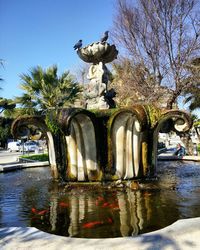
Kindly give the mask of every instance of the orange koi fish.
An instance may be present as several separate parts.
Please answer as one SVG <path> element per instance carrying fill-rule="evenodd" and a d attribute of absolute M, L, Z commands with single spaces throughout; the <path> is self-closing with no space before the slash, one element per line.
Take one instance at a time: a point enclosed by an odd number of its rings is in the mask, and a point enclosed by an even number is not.
<path fill-rule="evenodd" d="M 104 198 L 99 196 L 98 195 L 97 200 L 102 201 L 104 201 Z"/>
<path fill-rule="evenodd" d="M 117 210 L 118 208 L 119 210 L 119 206 L 116 204 L 111 204 L 110 203 L 109 208 Z"/>
<path fill-rule="evenodd" d="M 49 210 L 44 210 L 38 211 L 37 209 L 33 208 L 30 210 L 35 214 L 39 215 L 43 215 L 47 213 L 48 211 Z"/>
<path fill-rule="evenodd" d="M 37 210 L 34 208 L 33 208 L 30 210 L 34 213 L 37 213 Z"/>
<path fill-rule="evenodd" d="M 113 222 L 113 219 L 111 218 L 107 218 L 107 222 L 110 224 L 114 223 Z"/>
<path fill-rule="evenodd" d="M 49 211 L 47 210 L 40 210 L 42 211 L 38 211 L 38 215 L 43 215 L 47 213 Z"/>
<path fill-rule="evenodd" d="M 89 222 L 84 224 L 83 227 L 84 228 L 93 228 L 99 225 L 103 225 L 105 223 L 102 221 L 92 221 L 94 222 Z"/>
<path fill-rule="evenodd" d="M 69 204 L 64 202 L 60 202 L 59 205 L 59 206 L 64 207 L 69 207 Z"/>
<path fill-rule="evenodd" d="M 109 207 L 110 204 L 108 202 L 104 202 L 106 203 L 103 203 L 102 207 Z"/>
<path fill-rule="evenodd" d="M 152 193 L 146 192 L 144 192 L 144 196 L 152 196 Z"/>
<path fill-rule="evenodd" d="M 97 206 L 101 203 L 104 202 L 104 198 L 99 196 L 98 196 L 96 201 L 95 202 L 96 207 Z"/>
<path fill-rule="evenodd" d="M 86 223 L 81 227 L 85 228 L 93 228 L 100 225 L 111 224 L 113 223 L 113 219 L 111 218 L 107 218 L 107 220 L 105 221 L 94 221 Z"/>

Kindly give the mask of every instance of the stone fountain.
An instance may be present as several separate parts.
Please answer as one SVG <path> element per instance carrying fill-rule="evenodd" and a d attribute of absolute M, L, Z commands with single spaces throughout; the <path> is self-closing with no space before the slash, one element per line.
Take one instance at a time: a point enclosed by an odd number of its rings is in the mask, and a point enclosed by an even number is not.
<path fill-rule="evenodd" d="M 192 124 L 190 116 L 186 112 L 178 110 L 162 110 L 153 105 L 137 105 L 121 108 L 115 108 L 115 103 L 113 99 L 116 93 L 113 89 L 109 89 L 109 71 L 105 64 L 113 61 L 117 56 L 118 52 L 115 46 L 105 42 L 97 42 L 77 50 L 77 53 L 82 60 L 91 64 L 88 74 L 89 83 L 85 92 L 86 108 L 64 108 L 52 111 L 45 116 L 25 116 L 17 118 L 13 123 L 12 128 L 12 132 L 15 137 L 21 138 L 25 136 L 28 138 L 38 139 L 42 137 L 46 137 L 48 145 L 49 160 L 53 177 L 57 179 L 61 178 L 66 181 L 73 182 L 82 182 L 124 180 L 147 179 L 155 176 L 157 163 L 157 150 L 158 132 L 164 132 L 166 133 L 172 130 L 178 132 L 185 132 L 190 129 Z"/>

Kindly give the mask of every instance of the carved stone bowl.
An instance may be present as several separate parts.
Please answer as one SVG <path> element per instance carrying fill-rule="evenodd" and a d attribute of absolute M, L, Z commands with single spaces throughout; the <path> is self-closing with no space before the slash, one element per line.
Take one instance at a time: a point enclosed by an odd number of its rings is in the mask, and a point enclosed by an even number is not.
<path fill-rule="evenodd" d="M 112 62 L 115 58 L 116 60 L 118 52 L 117 50 L 115 46 L 116 45 L 110 45 L 109 43 L 103 42 L 97 42 L 89 45 L 78 50 L 77 52 L 80 58 L 84 61 L 88 63 L 93 63 L 95 64 L 100 62 L 107 63 Z"/>

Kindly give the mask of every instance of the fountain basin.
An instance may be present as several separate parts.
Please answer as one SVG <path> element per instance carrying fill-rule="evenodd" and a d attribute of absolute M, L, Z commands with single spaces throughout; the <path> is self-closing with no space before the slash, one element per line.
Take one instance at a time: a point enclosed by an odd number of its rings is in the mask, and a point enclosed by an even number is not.
<path fill-rule="evenodd" d="M 102 249 L 119 250 L 126 248 L 127 250 L 138 249 L 144 250 L 153 249 L 161 249 L 165 246 L 165 249 L 182 249 L 187 250 L 194 249 L 198 250 L 200 247 L 199 236 L 200 238 L 200 230 L 199 226 L 200 222 L 200 218 L 194 218 L 190 219 L 180 220 L 169 226 L 161 230 L 160 230 L 135 237 L 118 238 L 101 240 L 97 239 L 75 239 L 68 237 L 68 238 L 52 235 L 30 227 L 24 228 L 17 227 L 5 228 L 0 229 L 0 235 L 2 239 L 0 241 L 1 245 L 7 250 L 18 248 L 27 248 L 38 249 L 38 245 L 41 250 L 46 250 L 48 245 L 48 249 L 59 249 L 63 250 L 70 249 L 81 249 L 92 250 L 96 249 L 98 250 Z"/>
<path fill-rule="evenodd" d="M 93 43 L 85 47 L 78 50 L 77 52 L 80 58 L 84 61 L 88 63 L 92 63 L 97 64 L 101 62 L 105 64 L 106 63 L 112 62 L 113 60 L 117 58 L 118 51 L 117 50 L 115 46 L 116 45 L 110 45 L 109 43 L 101 42 L 95 42 L 97 43 Z"/>
<path fill-rule="evenodd" d="M 33 168 L 2 174 L 0 176 L 0 181 L 1 197 L 0 204 L 1 210 L 0 227 L 25 227 L 29 226 L 36 227 L 43 231 L 58 235 L 82 238 L 106 238 L 135 236 L 160 229 L 169 225 L 179 219 L 195 217 L 199 216 L 199 186 L 200 169 L 198 163 L 163 162 L 159 162 L 158 180 L 150 183 L 140 181 L 134 182 L 129 181 L 104 183 L 63 183 L 53 182 L 48 168 Z M 103 223 L 93 225 L 93 223 L 101 222 Z"/>

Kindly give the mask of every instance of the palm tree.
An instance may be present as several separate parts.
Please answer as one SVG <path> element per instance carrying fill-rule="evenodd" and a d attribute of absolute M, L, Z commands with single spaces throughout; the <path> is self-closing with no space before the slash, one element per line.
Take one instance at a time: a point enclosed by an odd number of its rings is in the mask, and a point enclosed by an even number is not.
<path fill-rule="evenodd" d="M 3 67 L 4 65 L 3 64 L 4 60 L 2 59 L 0 59 L 0 66 Z M 0 77 L 0 82 L 3 81 L 3 78 Z M 1 86 L 0 89 L 1 90 L 2 90 Z"/>
<path fill-rule="evenodd" d="M 185 103 L 190 103 L 189 106 L 190 111 L 193 111 L 197 109 L 200 109 L 200 83 L 199 86 L 197 86 L 191 89 L 190 90 L 187 97 L 186 96 Z"/>
<path fill-rule="evenodd" d="M 0 97 L 0 113 L 1 113 L 6 110 L 13 110 L 16 106 L 16 105 L 12 99 L 8 99 Z"/>
<path fill-rule="evenodd" d="M 187 88 L 184 92 L 185 97 L 184 103 L 189 103 L 189 107 L 190 111 L 194 111 L 195 110 L 200 109 L 200 58 L 196 57 L 198 58 L 193 59 L 189 65 L 188 66 L 188 70 L 189 68 L 190 76 L 185 80 L 192 83 L 190 88 Z M 200 140 L 200 133 L 199 126 L 200 122 L 199 121 L 195 115 L 192 116 L 194 123 L 193 121 L 193 126 L 195 130 L 198 137 L 199 142 Z"/>
<path fill-rule="evenodd" d="M 54 108 L 55 109 L 62 107 L 67 107 L 71 106 L 78 97 L 81 91 L 81 87 L 77 83 L 70 74 L 69 71 L 65 71 L 61 76 L 58 76 L 58 70 L 57 66 L 53 65 L 45 70 L 42 69 L 42 67 L 38 66 L 30 70 L 30 74 L 23 74 L 20 76 L 21 80 L 20 88 L 26 92 L 20 97 L 16 97 L 16 102 L 21 104 L 23 108 L 27 109 L 27 113 L 31 114 Z"/>
<path fill-rule="evenodd" d="M 189 107 L 190 111 L 193 111 L 200 108 L 200 58 L 195 58 L 188 67 L 191 74 L 189 78 L 189 80 L 193 83 L 192 86 L 193 87 L 188 88 L 184 93 L 186 97 L 185 101 L 183 102 L 188 103 L 189 103 Z"/>

